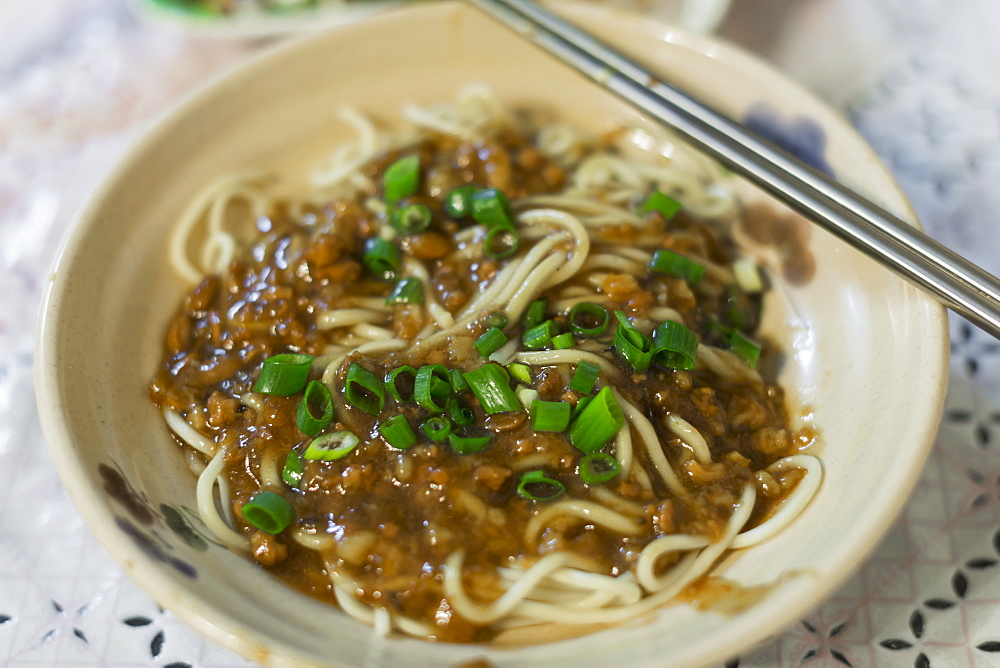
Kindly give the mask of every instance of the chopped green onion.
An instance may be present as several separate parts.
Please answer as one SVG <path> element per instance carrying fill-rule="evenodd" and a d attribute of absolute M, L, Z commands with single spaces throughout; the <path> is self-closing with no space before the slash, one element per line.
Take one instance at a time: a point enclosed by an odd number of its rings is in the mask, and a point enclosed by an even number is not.
<path fill-rule="evenodd" d="M 529 413 L 532 427 L 535 431 L 554 432 L 561 432 L 566 430 L 570 422 L 572 407 L 569 403 L 536 400 L 531 403 Z"/>
<path fill-rule="evenodd" d="M 490 442 L 490 437 L 462 437 L 451 433 L 448 437 L 449 443 L 454 451 L 460 454 L 473 454 L 481 452 L 487 448 Z"/>
<path fill-rule="evenodd" d="M 537 349 L 544 348 L 550 345 L 552 341 L 552 337 L 558 334 L 558 329 L 555 323 L 551 320 L 547 320 L 525 331 L 522 335 L 522 342 L 525 348 L 530 349 Z"/>
<path fill-rule="evenodd" d="M 506 372 L 499 364 L 491 363 L 474 370 L 465 373 L 465 377 L 472 391 L 479 401 L 486 415 L 501 412 L 520 410 L 521 405 L 509 384 L 509 380 Z"/>
<path fill-rule="evenodd" d="M 583 410 L 594 398 L 594 396 L 584 396 L 579 399 L 577 403 L 574 407 L 572 413 L 571 419 L 575 420 Z"/>
<path fill-rule="evenodd" d="M 284 353 L 271 356 L 264 361 L 260 374 L 253 388 L 255 392 L 272 395 L 283 396 L 290 396 L 301 391 L 307 383 L 313 357 L 305 354 Z"/>
<path fill-rule="evenodd" d="M 502 331 L 498 327 L 492 326 L 474 342 L 474 346 L 480 353 L 483 357 L 488 359 L 495 351 L 509 341 Z"/>
<path fill-rule="evenodd" d="M 568 318 L 570 330 L 587 337 L 598 337 L 604 332 L 610 322 L 611 314 L 604 306 L 591 302 L 581 302 L 574 305 L 571 310 Z"/>
<path fill-rule="evenodd" d="M 340 459 L 352 451 L 359 443 L 359 438 L 353 433 L 349 431 L 338 431 L 319 436 L 310 442 L 303 456 L 306 460 L 317 461 L 332 461 Z"/>
<path fill-rule="evenodd" d="M 593 363 L 586 361 L 581 361 L 577 368 L 570 383 L 570 390 L 584 394 L 589 394 L 593 389 L 595 383 L 600 373 L 600 367 Z"/>
<path fill-rule="evenodd" d="M 520 246 L 520 242 L 519 235 L 513 227 L 497 227 L 489 228 L 483 242 L 483 251 L 486 256 L 492 259 L 502 259 L 510 256 L 516 253 Z"/>
<path fill-rule="evenodd" d="M 309 436 L 316 436 L 330 423 L 334 415 L 334 405 L 332 396 L 326 385 L 322 381 L 312 380 L 307 386 L 304 394 L 298 405 L 296 413 L 296 421 L 299 431 Z"/>
<path fill-rule="evenodd" d="M 506 327 L 509 321 L 507 316 L 501 312 L 493 312 L 489 314 L 482 320 L 481 324 L 486 327 L 495 327 L 502 329 Z"/>
<path fill-rule="evenodd" d="M 350 405 L 372 415 L 378 416 L 385 404 L 385 384 L 375 374 L 357 363 L 351 363 L 348 369 L 345 387 L 345 398 Z"/>
<path fill-rule="evenodd" d="M 533 402 L 539 398 L 539 393 L 536 389 L 527 386 L 519 385 L 514 391 L 517 398 L 526 411 L 528 410 Z"/>
<path fill-rule="evenodd" d="M 389 278 L 399 270 L 401 265 L 401 252 L 399 248 L 390 242 L 380 237 L 372 237 L 365 240 L 362 261 L 363 265 L 376 276 L 384 279 Z"/>
<path fill-rule="evenodd" d="M 648 265 L 650 271 L 684 279 L 689 285 L 698 285 L 705 271 L 704 266 L 670 250 L 664 249 L 659 249 L 653 255 Z"/>
<path fill-rule="evenodd" d="M 440 364 L 421 366 L 417 371 L 414 388 L 414 399 L 420 405 L 433 412 L 440 412 L 444 410 L 447 397 L 452 394 L 451 376 L 448 369 Z"/>
<path fill-rule="evenodd" d="M 391 204 L 402 198 L 407 197 L 415 193 L 418 189 L 420 177 L 420 161 L 418 156 L 410 155 L 399 159 L 392 164 L 385 170 L 383 178 L 384 184 L 384 192 L 386 201 Z"/>
<path fill-rule="evenodd" d="M 532 302 L 526 309 L 522 319 L 522 326 L 525 330 L 530 329 L 542 323 L 545 319 L 545 314 L 547 303 L 547 299 L 540 299 Z"/>
<path fill-rule="evenodd" d="M 681 323 L 673 321 L 665 321 L 656 327 L 653 333 L 653 338 L 655 349 L 654 357 L 657 363 L 669 368 L 683 370 L 695 369 L 696 356 L 698 344 L 697 335 Z"/>
<path fill-rule="evenodd" d="M 459 369 L 450 369 L 450 379 L 453 392 L 458 393 L 469 390 L 469 385 L 465 378 L 464 373 Z"/>
<path fill-rule="evenodd" d="M 446 193 L 444 200 L 444 210 L 449 217 L 454 220 L 461 220 L 472 214 L 472 207 L 471 202 L 473 194 L 479 189 L 475 186 L 470 184 L 457 187 Z"/>
<path fill-rule="evenodd" d="M 654 352 L 654 345 L 652 340 L 633 326 L 628 320 L 624 313 L 616 310 L 615 314 L 619 322 L 614 341 L 614 347 L 617 353 L 638 373 L 643 373 L 647 371 L 652 360 Z"/>
<path fill-rule="evenodd" d="M 416 374 L 417 372 L 415 368 L 408 365 L 404 365 L 393 370 L 386 377 L 385 382 L 387 390 L 394 399 L 399 402 L 406 402 L 412 400 Z"/>
<path fill-rule="evenodd" d="M 269 534 L 275 535 L 280 533 L 294 521 L 295 513 L 291 503 L 280 495 L 270 491 L 261 491 L 253 497 L 242 508 L 242 513 L 245 520 L 254 527 Z"/>
<path fill-rule="evenodd" d="M 552 344 L 555 349 L 569 349 L 575 347 L 575 340 L 573 334 L 568 332 L 551 337 Z"/>
<path fill-rule="evenodd" d="M 616 477 L 621 472 L 621 466 L 618 460 L 610 454 L 599 452 L 593 452 L 584 456 L 579 463 L 579 475 L 582 481 L 587 484 L 597 484 L 607 482 Z"/>
<path fill-rule="evenodd" d="M 572 445 L 583 452 L 589 453 L 600 449 L 616 435 L 624 424 L 624 415 L 610 387 L 606 386 L 600 390 L 596 396 L 583 407 L 569 429 L 569 438 Z"/>
<path fill-rule="evenodd" d="M 667 221 L 671 220 L 682 207 L 680 203 L 674 199 L 657 190 L 650 194 L 650 195 L 640 207 L 639 212 L 646 213 L 653 211 L 659 212 Z"/>
<path fill-rule="evenodd" d="M 284 482 L 295 489 L 299 486 L 304 472 L 304 464 L 302 454 L 293 449 L 289 451 L 284 464 L 281 475 Z"/>
<path fill-rule="evenodd" d="M 417 437 L 405 415 L 401 414 L 397 414 L 384 420 L 379 423 L 378 428 L 380 433 L 387 443 L 393 448 L 401 450 L 411 448 L 417 441 Z"/>
<path fill-rule="evenodd" d="M 425 421 L 421 426 L 422 431 L 434 442 L 444 442 L 452 432 L 452 424 L 448 419 L 440 416 L 433 416 Z"/>
<path fill-rule="evenodd" d="M 764 287 L 759 268 L 755 262 L 749 258 L 739 258 L 732 263 L 732 268 L 735 280 L 740 290 L 747 293 L 758 293 L 762 291 Z"/>
<path fill-rule="evenodd" d="M 527 365 L 519 363 L 512 363 L 507 365 L 507 369 L 511 376 L 522 383 L 529 384 L 533 383 L 533 379 L 530 367 Z"/>
<path fill-rule="evenodd" d="M 430 208 L 423 204 L 419 203 L 413 203 L 393 211 L 391 215 L 391 224 L 400 234 L 415 234 L 423 231 L 427 229 L 431 223 L 433 217 Z"/>
<path fill-rule="evenodd" d="M 557 498 L 566 492 L 566 486 L 561 482 L 549 477 L 541 470 L 532 470 L 522 474 L 517 490 L 519 495 L 526 499 L 536 501 L 548 501 Z"/>
<path fill-rule="evenodd" d="M 406 278 L 398 281 L 390 294 L 385 301 L 386 305 L 399 304 L 420 304 L 424 303 L 424 298 L 423 285 L 419 279 L 411 278 Z"/>
<path fill-rule="evenodd" d="M 475 421 L 475 415 L 470 406 L 456 395 L 451 395 L 446 402 L 446 411 L 453 422 L 458 426 L 471 426 Z"/>
<path fill-rule="evenodd" d="M 504 227 L 514 229 L 514 223 L 509 200 L 503 192 L 495 188 L 488 188 L 476 192 L 471 195 L 471 212 L 474 220 L 488 228 Z"/>
<path fill-rule="evenodd" d="M 761 352 L 761 346 L 748 338 L 739 331 L 735 329 L 729 337 L 728 341 L 731 351 L 739 357 L 751 368 L 756 368 Z"/>

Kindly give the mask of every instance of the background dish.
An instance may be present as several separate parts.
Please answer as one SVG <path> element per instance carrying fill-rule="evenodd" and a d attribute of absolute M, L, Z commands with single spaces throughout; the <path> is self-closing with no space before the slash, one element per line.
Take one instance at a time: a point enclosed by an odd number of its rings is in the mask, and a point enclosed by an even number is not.
<path fill-rule="evenodd" d="M 778 630 L 821 599 L 865 556 L 901 508 L 930 446 L 943 395 L 946 354 L 943 309 L 870 262 L 817 230 L 807 244 L 817 259 L 817 275 L 803 287 L 780 285 L 769 326 L 789 353 L 783 381 L 800 402 L 812 408 L 825 440 L 826 481 L 821 494 L 794 529 L 734 561 L 725 575 L 746 585 L 766 585 L 790 574 L 748 610 L 727 616 L 675 607 L 654 623 L 619 628 L 574 641 L 501 653 L 481 648 L 432 646 L 412 641 L 370 643 L 371 631 L 282 587 L 239 557 L 198 540 L 168 507 L 192 506 L 193 484 L 175 451 L 164 447 L 154 460 L 136 458 L 132 442 L 168 438 L 143 393 L 167 316 L 183 287 L 169 274 L 159 248 L 180 209 L 202 181 L 225 169 L 252 166 L 299 175 L 348 132 L 334 121 L 337 105 L 346 100 L 392 122 L 404 100 L 425 103 L 450 99 L 460 84 L 480 79 L 494 86 L 508 102 L 553 108 L 571 123 L 599 130 L 635 115 L 471 9 L 446 3 L 408 8 L 353 27 L 304 41 L 260 59 L 188 101 L 133 150 L 85 210 L 56 270 L 42 327 L 38 372 L 44 424 L 63 478 L 94 531 L 133 577 L 165 605 L 218 640 L 263 663 L 274 654 L 302 659 L 334 654 L 343 663 L 399 660 L 456 661 L 487 655 L 496 662 L 607 664 L 608 660 L 686 665 L 720 660 Z M 869 149 L 830 111 L 762 65 L 733 50 L 633 16 L 592 7 L 565 6 L 566 15 L 628 52 L 640 55 L 668 78 L 737 118 L 747 118 L 802 149 L 888 208 L 905 215 L 906 203 Z M 388 46 L 381 60 L 329 76 L 327 66 L 379 39 Z"/>

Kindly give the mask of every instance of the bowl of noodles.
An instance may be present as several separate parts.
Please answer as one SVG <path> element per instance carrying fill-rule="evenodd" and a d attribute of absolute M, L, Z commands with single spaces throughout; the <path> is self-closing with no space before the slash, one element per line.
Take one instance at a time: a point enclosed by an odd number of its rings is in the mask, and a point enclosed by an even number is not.
<path fill-rule="evenodd" d="M 946 323 L 943 308 L 837 240 L 819 231 L 470 7 L 445 2 L 411 7 L 275 49 L 189 98 L 138 143 L 83 210 L 53 272 L 39 333 L 38 385 L 43 422 L 60 474 L 88 523 L 128 574 L 162 604 L 218 642 L 267 665 L 608 665 L 698 665 L 722 661 L 782 630 L 823 600 L 869 553 L 900 511 L 933 441 L 946 379 Z M 869 148 L 834 112 L 762 64 L 727 46 L 601 7 L 566 4 L 559 11 L 707 102 L 911 220 L 905 199 Z M 379 58 L 356 59 L 377 42 Z"/>

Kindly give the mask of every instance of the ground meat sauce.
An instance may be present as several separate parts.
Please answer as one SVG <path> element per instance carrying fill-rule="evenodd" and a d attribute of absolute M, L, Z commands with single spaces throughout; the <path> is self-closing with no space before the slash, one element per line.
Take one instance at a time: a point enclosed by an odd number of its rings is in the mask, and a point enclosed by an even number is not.
<path fill-rule="evenodd" d="M 463 434 L 492 436 L 491 445 L 479 454 L 460 455 L 425 438 L 416 428 L 430 413 L 414 403 L 401 405 L 389 399 L 380 419 L 403 412 L 419 434 L 419 444 L 403 452 L 389 447 L 379 434 L 376 418 L 345 404 L 342 389 L 348 363 L 358 362 L 379 376 L 402 364 L 440 363 L 469 371 L 484 363 L 470 343 L 486 329 L 480 322 L 442 346 L 364 358 L 354 353 L 343 360 L 335 379 L 337 416 L 327 430 L 349 430 L 361 438 L 360 446 L 338 461 L 307 461 L 299 489 L 277 489 L 295 508 L 293 527 L 273 537 L 243 522 L 241 507 L 262 489 L 260 464 L 280 467 L 291 448 L 303 451 L 311 439 L 296 428 L 297 397 L 262 396 L 255 409 L 243 402 L 268 356 L 289 351 L 319 355 L 342 331 L 318 329 L 316 316 L 332 309 L 352 307 L 360 297 L 385 297 L 394 285 L 362 269 L 362 242 L 376 232 L 375 216 L 364 203 L 369 193 L 294 216 L 280 208 L 257 222 L 258 236 L 221 276 L 208 276 L 185 297 L 166 333 L 163 360 L 149 390 L 155 404 L 176 410 L 201 433 L 226 447 L 225 473 L 231 482 L 233 515 L 249 540 L 254 558 L 293 587 L 322 600 L 335 600 L 320 552 L 299 545 L 289 534 L 296 527 L 335 538 L 337 549 L 323 556 L 356 581 L 358 599 L 423 622 L 435 630 L 432 637 L 448 641 L 485 641 L 495 630 L 466 621 L 452 611 L 443 593 L 441 564 L 456 550 L 466 551 L 464 583 L 475 596 L 487 601 L 502 594 L 495 568 L 529 563 L 548 552 L 571 549 L 586 556 L 609 575 L 628 571 L 642 547 L 660 535 L 678 532 L 719 537 L 745 484 L 754 482 L 754 472 L 798 450 L 808 434 L 791 434 L 782 391 L 776 386 L 724 381 L 704 370 L 675 371 L 655 366 L 638 375 L 612 353 L 618 378 L 606 379 L 653 421 L 664 451 L 693 494 L 690 502 L 674 498 L 662 485 L 640 447 L 635 448 L 636 464 L 651 473 L 651 492 L 631 477 L 599 485 L 646 510 L 644 532 L 626 537 L 572 517 L 553 519 L 531 540 L 525 536 L 526 524 L 546 503 L 527 500 L 516 494 L 520 472 L 538 468 L 567 485 L 567 497 L 590 498 L 590 488 L 576 475 L 581 454 L 562 433 L 533 432 L 525 411 L 486 415 L 470 392 L 465 395 L 477 419 Z M 364 172 L 377 184 L 384 169 L 401 155 L 419 154 L 423 178 L 421 190 L 407 201 L 427 204 L 435 216 L 429 230 L 400 239 L 402 252 L 425 263 L 436 299 L 454 314 L 489 285 L 504 261 L 454 254 L 456 232 L 472 223 L 455 223 L 442 214 L 442 194 L 463 183 L 501 188 L 514 201 L 527 195 L 560 191 L 567 175 L 517 133 L 503 133 L 489 140 L 464 141 L 434 136 L 404 151 L 392 151 L 366 165 Z M 674 307 L 707 343 L 715 338 L 710 323 L 737 308 L 756 326 L 757 298 L 708 289 L 696 294 L 681 279 L 608 273 L 596 290 L 608 298 L 607 306 L 641 318 L 654 306 Z M 708 229 L 682 212 L 672 221 L 661 245 L 725 262 L 730 252 Z M 682 416 L 709 441 L 714 463 L 703 467 L 663 424 L 668 413 Z M 538 370 L 535 386 L 542 400 L 578 402 L 565 366 Z M 422 306 L 394 305 L 387 327 L 398 337 L 412 340 L 428 321 Z M 609 227 L 594 234 L 594 241 L 663 234 L 668 225 L 655 214 L 648 229 Z M 759 493 L 752 524 L 769 515 L 778 499 Z M 795 472 L 784 475 L 785 490 L 794 485 Z M 520 336 L 516 323 L 509 324 L 508 335 Z"/>

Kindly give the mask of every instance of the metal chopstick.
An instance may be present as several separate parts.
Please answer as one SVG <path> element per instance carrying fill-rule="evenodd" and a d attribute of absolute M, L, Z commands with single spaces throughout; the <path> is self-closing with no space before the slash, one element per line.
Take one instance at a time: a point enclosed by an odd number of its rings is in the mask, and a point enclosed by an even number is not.
<path fill-rule="evenodd" d="M 470 0 L 473 4 L 648 115 L 668 125 L 711 156 L 843 240 L 937 297 L 949 308 L 1000 340 L 1000 280 L 831 178 L 789 156 L 679 90 L 663 82 L 634 61 L 530 0 Z"/>

